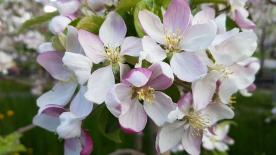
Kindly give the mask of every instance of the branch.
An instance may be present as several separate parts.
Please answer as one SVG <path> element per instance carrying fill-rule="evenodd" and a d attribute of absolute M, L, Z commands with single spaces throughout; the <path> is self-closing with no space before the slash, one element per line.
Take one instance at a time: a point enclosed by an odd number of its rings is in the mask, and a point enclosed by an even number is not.
<path fill-rule="evenodd" d="M 24 133 L 36 127 L 35 125 L 31 124 L 28 125 L 20 128 L 15 132 Z"/>
<path fill-rule="evenodd" d="M 276 5 L 276 1 L 270 0 L 268 0 L 269 3 L 273 5 Z"/>

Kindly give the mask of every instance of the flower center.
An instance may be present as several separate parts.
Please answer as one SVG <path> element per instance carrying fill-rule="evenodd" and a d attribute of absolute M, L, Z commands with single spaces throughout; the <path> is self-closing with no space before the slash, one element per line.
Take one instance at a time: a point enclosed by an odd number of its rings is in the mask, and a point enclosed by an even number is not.
<path fill-rule="evenodd" d="M 144 88 L 138 89 L 136 93 L 137 93 L 137 96 L 139 100 L 142 100 L 147 102 L 148 103 L 152 103 L 155 97 L 154 92 L 156 91 L 152 88 L 150 87 L 146 87 Z"/>
<path fill-rule="evenodd" d="M 210 72 L 211 71 L 216 71 L 224 74 L 222 75 L 226 78 L 230 75 L 234 73 L 227 67 L 221 64 L 212 64 L 208 66 Z"/>
<path fill-rule="evenodd" d="M 192 111 L 191 110 L 188 114 L 188 115 L 185 116 L 187 121 L 188 121 L 189 125 L 194 129 L 194 134 L 196 135 L 200 135 L 204 129 L 208 127 L 209 123 L 209 120 L 198 112 Z"/>
<path fill-rule="evenodd" d="M 111 64 L 116 64 L 120 62 L 121 61 L 120 50 L 121 50 L 120 47 L 113 48 L 111 47 L 106 46 L 104 47 L 105 49 L 105 53 L 106 51 L 107 58 Z"/>
<path fill-rule="evenodd" d="M 180 45 L 181 37 L 175 33 L 169 33 L 171 34 L 167 34 L 165 37 L 165 49 L 167 53 L 173 52 L 177 52 L 180 51 L 180 47 L 179 47 Z"/>

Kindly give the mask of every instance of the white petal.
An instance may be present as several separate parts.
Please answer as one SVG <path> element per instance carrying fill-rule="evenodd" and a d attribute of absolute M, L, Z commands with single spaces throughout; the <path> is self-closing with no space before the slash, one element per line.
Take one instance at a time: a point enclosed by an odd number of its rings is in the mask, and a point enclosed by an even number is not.
<path fill-rule="evenodd" d="M 105 46 L 110 46 L 115 48 L 119 46 L 123 43 L 127 30 L 125 23 L 122 17 L 118 14 L 114 12 L 110 12 L 107 16 L 101 27 L 99 31 L 99 36 L 100 38 L 103 42 Z"/>
<path fill-rule="evenodd" d="M 65 54 L 62 60 L 65 66 L 66 66 L 71 70 L 72 70 L 77 78 L 78 82 L 82 85 L 86 83 L 89 78 L 89 77 L 91 73 L 92 65 L 92 61 L 87 57 L 83 55 L 75 53 L 69 52 L 65 52 Z"/>
<path fill-rule="evenodd" d="M 66 139 L 70 138 L 79 137 L 81 134 L 81 119 L 77 117 L 77 116 L 70 112 L 64 112 L 59 116 L 60 120 L 60 125 L 58 126 L 56 131 L 60 138 Z"/>
<path fill-rule="evenodd" d="M 217 72 L 210 72 L 202 79 L 196 81 L 192 83 L 193 99 L 194 103 L 193 105 L 196 110 L 199 110 L 205 108 L 212 100 L 214 94 L 216 90 L 216 83 L 220 76 Z"/>
<path fill-rule="evenodd" d="M 54 17 L 50 22 L 49 25 L 49 29 L 52 33 L 56 35 L 64 31 L 65 29 L 71 21 L 70 19 L 64 16 L 58 16 Z"/>
<path fill-rule="evenodd" d="M 93 108 L 93 103 L 87 100 L 84 96 L 84 95 L 87 90 L 88 89 L 84 86 L 81 86 L 79 91 L 72 101 L 70 105 L 70 111 L 76 115 L 78 117 L 83 118 L 89 115 L 91 112 Z"/>
<path fill-rule="evenodd" d="M 217 30 L 216 24 L 212 21 L 210 22 L 206 24 L 199 24 L 191 26 L 191 28 L 184 34 L 184 38 L 182 41 L 181 46 L 183 50 L 190 51 L 196 51 L 203 50 L 209 47 L 215 38 Z"/>
<path fill-rule="evenodd" d="M 50 51 L 56 51 L 56 49 L 54 49 L 53 45 L 52 47 L 52 42 L 47 42 L 40 44 L 37 50 L 38 53 L 42 53 Z"/>
<path fill-rule="evenodd" d="M 132 37 L 126 37 L 121 47 L 121 53 L 119 54 L 123 55 L 127 55 L 137 57 L 139 56 L 141 51 L 142 51 L 142 43 L 140 38 Z"/>
<path fill-rule="evenodd" d="M 152 71 L 148 69 L 144 68 L 136 68 L 134 69 L 133 69 L 129 72 L 128 73 L 125 77 L 124 81 L 129 82 L 127 83 L 131 84 L 136 87 L 141 87 L 146 85 L 150 78 L 152 73 Z"/>
<path fill-rule="evenodd" d="M 175 122 L 177 123 L 168 124 L 162 127 L 159 133 L 159 143 L 158 141 L 160 152 L 163 153 L 170 150 L 171 149 L 178 145 L 180 142 L 184 133 L 184 123 L 182 122 Z"/>
<path fill-rule="evenodd" d="M 193 25 L 198 24 L 204 24 L 210 22 L 210 21 L 215 19 L 215 11 L 214 9 L 210 7 L 205 7 L 207 8 L 202 8 L 202 10 L 196 14 L 195 15 L 192 22 L 193 22 Z"/>
<path fill-rule="evenodd" d="M 69 52 L 77 53 L 81 53 L 81 46 L 78 40 L 78 31 L 75 27 L 71 26 L 68 26 L 67 38 L 66 43 L 66 51 Z"/>
<path fill-rule="evenodd" d="M 184 132 L 182 140 L 182 144 L 184 148 L 189 154 L 194 155 L 198 155 L 200 154 L 200 150 L 202 141 L 202 136 L 198 136 L 193 134 L 192 128 L 189 128 Z"/>
<path fill-rule="evenodd" d="M 155 93 L 155 98 L 153 102 L 151 103 L 144 102 L 144 108 L 149 117 L 154 121 L 156 125 L 161 126 L 166 122 L 168 122 L 168 115 L 170 111 L 174 110 L 176 106 L 173 102 L 171 98 L 167 95 L 161 92 L 157 91 Z"/>
<path fill-rule="evenodd" d="M 157 42 L 162 44 L 163 42 L 164 44 L 164 35 L 163 24 L 161 22 L 159 17 L 151 12 L 147 10 L 142 10 L 144 11 L 140 11 L 138 15 L 139 19 L 140 22 L 144 30 L 147 34 L 148 35 Z"/>
<path fill-rule="evenodd" d="M 112 66 L 108 66 L 99 69 L 93 72 L 88 82 L 88 90 L 85 95 L 86 99 L 95 103 L 100 104 L 105 101 L 106 97 L 107 94 L 110 88 L 115 84 L 115 79 L 112 70 Z"/>
<path fill-rule="evenodd" d="M 142 40 L 143 50 L 146 55 L 145 58 L 146 60 L 152 63 L 154 63 L 164 60 L 166 57 L 165 49 L 164 51 L 153 39 L 148 36 L 144 36 Z"/>
<path fill-rule="evenodd" d="M 49 91 L 40 96 L 37 100 L 37 104 L 39 107 L 43 107 L 47 105 L 52 104 L 62 106 L 66 106 L 64 105 L 68 104 L 72 97 L 77 87 L 77 83 L 73 82 L 72 83 L 66 82 L 59 82 L 52 88 L 53 89 Z"/>
<path fill-rule="evenodd" d="M 174 54 L 170 62 L 170 64 L 175 75 L 180 79 L 184 81 L 191 82 L 201 78 L 202 77 L 204 77 L 207 73 L 207 68 L 195 54 L 190 52 L 181 52 L 183 53 L 178 53 Z"/>

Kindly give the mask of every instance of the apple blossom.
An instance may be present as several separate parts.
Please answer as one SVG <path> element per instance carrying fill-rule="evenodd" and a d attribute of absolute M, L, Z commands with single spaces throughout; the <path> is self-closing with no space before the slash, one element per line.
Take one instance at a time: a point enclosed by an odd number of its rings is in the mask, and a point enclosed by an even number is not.
<path fill-rule="evenodd" d="M 107 62 L 108 64 L 107 66 L 100 68 L 93 72 L 89 79 L 88 84 L 88 90 L 86 94 L 86 98 L 91 101 L 99 104 L 103 102 L 109 89 L 115 84 L 115 79 L 114 74 L 112 68 L 116 68 L 119 66 L 120 70 L 123 70 L 129 67 L 124 64 L 124 55 L 134 56 L 138 57 L 141 50 L 141 42 L 139 38 L 133 37 L 125 37 L 127 31 L 126 26 L 122 18 L 118 14 L 114 12 L 110 12 L 107 16 L 105 20 L 100 28 L 99 33 L 99 37 L 91 33 L 84 30 L 79 30 L 79 40 L 85 53 L 87 57 L 91 59 L 93 63 L 98 64 L 101 62 Z"/>
<path fill-rule="evenodd" d="M 175 110 L 169 113 L 168 117 L 172 123 L 165 124 L 161 129 L 158 135 L 157 146 L 161 153 L 163 153 L 177 146 L 181 142 L 184 148 L 189 154 L 194 155 L 200 155 L 200 148 L 202 140 L 202 134 L 204 130 L 206 130 L 220 120 L 226 119 L 230 119 L 234 117 L 234 113 L 231 108 L 224 104 L 214 102 L 209 104 L 206 108 L 199 110 L 196 109 L 196 104 L 198 103 L 193 102 L 191 93 L 185 93 L 182 97 L 177 103 L 178 105 Z"/>
<path fill-rule="evenodd" d="M 162 92 L 161 91 L 171 86 L 174 78 L 172 72 L 170 68 L 166 63 L 161 62 L 151 65 L 148 69 L 144 68 L 136 68 L 129 71 L 123 79 L 122 83 L 117 84 L 112 87 L 107 97 L 106 102 L 107 108 L 111 111 L 113 115 L 119 118 L 120 125 L 126 130 L 134 132 L 139 132 L 143 130 L 146 124 L 147 120 L 147 115 L 159 126 L 163 125 L 167 120 L 167 116 L 170 111 L 174 109 L 174 105 L 170 97 Z"/>
<path fill-rule="evenodd" d="M 147 35 L 150 35 L 144 37 L 142 41 L 143 46 L 143 50 L 147 53 L 146 60 L 152 63 L 164 60 L 168 56 L 168 57 L 172 56 L 170 62 L 171 67 L 176 76 L 180 79 L 184 81 L 191 82 L 196 80 L 206 75 L 207 69 L 200 60 L 196 54 L 197 51 L 203 50 L 207 48 L 212 42 L 215 37 L 216 33 L 216 24 L 212 21 L 207 23 L 201 24 L 191 24 L 193 23 L 191 11 L 189 5 L 186 1 L 182 0 L 172 0 L 172 1 L 164 15 L 163 25 L 160 20 L 159 17 L 148 11 L 144 10 L 139 13 L 139 19 L 142 26 Z"/>

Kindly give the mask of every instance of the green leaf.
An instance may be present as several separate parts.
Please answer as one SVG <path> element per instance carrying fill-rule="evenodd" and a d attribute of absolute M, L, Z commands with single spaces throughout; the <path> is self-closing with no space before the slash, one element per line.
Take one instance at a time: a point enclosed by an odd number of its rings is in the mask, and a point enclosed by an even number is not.
<path fill-rule="evenodd" d="M 235 24 L 235 20 L 234 22 L 231 18 L 227 17 L 226 20 L 226 27 L 227 31 L 232 30 L 234 28 L 238 27 L 236 23 Z"/>
<path fill-rule="evenodd" d="M 138 2 L 142 0 L 120 0 L 118 3 L 116 10 L 118 12 L 122 12 L 131 10 L 131 8 L 135 7 Z"/>
<path fill-rule="evenodd" d="M 36 25 L 40 25 L 48 21 L 53 18 L 53 17 L 58 15 L 58 12 L 53 12 L 51 13 L 47 13 L 43 15 L 35 17 L 24 22 L 20 28 L 18 29 L 17 33 L 21 33 L 32 27 Z"/>
<path fill-rule="evenodd" d="M 86 16 L 84 17 L 78 22 L 76 27 L 79 29 L 81 29 L 94 33 L 98 33 L 99 29 L 100 29 L 100 27 L 104 20 L 102 17 L 96 16 Z"/>
<path fill-rule="evenodd" d="M 57 36 L 54 36 L 52 39 L 52 44 L 54 48 L 58 51 L 65 51 L 66 43 L 66 36 L 62 33 Z"/>
<path fill-rule="evenodd" d="M 98 128 L 101 134 L 105 137 L 112 141 L 117 142 L 115 143 L 120 143 L 122 142 L 121 137 L 121 132 L 120 128 L 118 124 L 118 120 L 107 110 L 106 106 L 102 105 L 98 107 L 97 108 L 94 112 L 95 118 L 96 119 L 98 124 Z"/>
<path fill-rule="evenodd" d="M 180 93 L 179 90 L 175 84 L 172 85 L 172 86 L 164 91 L 167 95 L 171 97 L 174 102 L 177 102 L 178 101 L 180 97 Z"/>
<path fill-rule="evenodd" d="M 12 133 L 4 137 L 0 136 L 0 155 L 6 155 L 18 152 L 22 152 L 26 151 L 26 150 L 25 146 L 20 143 L 20 138 L 23 136 L 19 133 L 17 132 L 13 132 L 15 133 Z"/>

